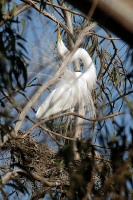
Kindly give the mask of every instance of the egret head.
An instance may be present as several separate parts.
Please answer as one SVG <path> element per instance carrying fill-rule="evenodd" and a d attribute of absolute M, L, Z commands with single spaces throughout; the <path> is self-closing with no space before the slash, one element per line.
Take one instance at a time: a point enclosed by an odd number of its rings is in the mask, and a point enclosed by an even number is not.
<path fill-rule="evenodd" d="M 57 48 L 60 58 L 63 60 L 69 52 L 65 45 L 64 44 L 61 38 L 60 29 L 59 24 L 58 26 L 58 33 L 57 44 Z"/>

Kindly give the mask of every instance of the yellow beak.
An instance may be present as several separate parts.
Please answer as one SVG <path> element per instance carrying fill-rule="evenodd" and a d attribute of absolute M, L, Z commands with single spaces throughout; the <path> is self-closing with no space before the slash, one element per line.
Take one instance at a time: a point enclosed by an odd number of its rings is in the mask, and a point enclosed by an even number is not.
<path fill-rule="evenodd" d="M 60 27 L 58 23 L 58 42 L 62 41 L 61 40 Z"/>

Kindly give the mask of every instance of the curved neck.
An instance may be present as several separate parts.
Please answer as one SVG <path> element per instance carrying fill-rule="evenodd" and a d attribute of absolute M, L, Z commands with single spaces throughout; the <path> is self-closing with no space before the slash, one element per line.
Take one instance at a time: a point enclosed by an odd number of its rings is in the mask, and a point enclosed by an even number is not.
<path fill-rule="evenodd" d="M 91 58 L 86 50 L 82 48 L 78 48 L 78 49 L 71 59 L 70 61 L 72 62 L 76 60 L 77 58 L 81 59 L 84 65 L 85 69 L 86 72 L 91 66 L 94 66 L 93 62 Z"/>
<path fill-rule="evenodd" d="M 81 59 L 84 65 L 85 69 L 86 72 L 89 68 L 94 66 L 94 65 L 91 58 L 86 50 L 82 48 L 78 48 L 78 50 L 76 52 L 72 57 L 69 62 L 73 62 L 77 60 L 77 59 Z M 70 51 L 67 49 L 62 40 L 59 40 L 57 43 L 57 50 L 62 60 L 65 58 Z"/>

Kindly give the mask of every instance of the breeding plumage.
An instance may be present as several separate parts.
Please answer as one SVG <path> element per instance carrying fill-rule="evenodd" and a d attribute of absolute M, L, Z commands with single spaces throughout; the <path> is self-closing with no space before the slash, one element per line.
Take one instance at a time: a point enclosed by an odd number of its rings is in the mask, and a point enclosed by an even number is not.
<path fill-rule="evenodd" d="M 64 73 L 61 78 L 56 87 L 50 94 L 39 108 L 36 114 L 36 118 L 41 119 L 47 118 L 51 115 L 63 111 L 70 109 L 76 106 L 80 106 L 81 104 L 85 107 L 88 108 L 89 112 L 91 112 L 91 116 L 94 117 L 95 115 L 95 110 L 91 94 L 91 92 L 94 87 L 96 80 L 96 70 L 91 58 L 85 49 L 81 48 L 78 48 L 78 49 L 69 62 L 69 63 L 73 62 L 78 59 L 81 59 L 83 63 L 85 69 L 85 73 L 79 72 L 73 72 L 70 70 L 66 68 L 64 71 Z M 62 59 L 64 59 L 69 52 L 69 51 L 66 47 L 61 39 L 60 34 L 60 32 L 58 32 L 58 36 L 57 49 L 59 54 Z"/>

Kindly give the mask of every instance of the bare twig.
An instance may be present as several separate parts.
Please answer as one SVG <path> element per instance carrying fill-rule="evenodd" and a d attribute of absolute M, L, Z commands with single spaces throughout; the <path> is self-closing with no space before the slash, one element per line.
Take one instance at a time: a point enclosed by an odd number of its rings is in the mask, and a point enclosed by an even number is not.
<path fill-rule="evenodd" d="M 51 119 L 46 119 L 42 120 L 33 126 L 32 125 L 32 129 L 31 127 L 27 132 L 27 133 L 31 133 L 34 129 L 43 124 L 49 121 L 62 117 L 70 115 L 78 117 L 89 121 L 95 121 L 93 122 L 98 121 L 105 120 L 111 118 L 112 118 L 119 115 L 124 114 L 124 112 L 120 112 L 105 116 L 98 118 L 88 118 L 82 115 L 72 112 L 67 112 L 69 113 L 65 113 L 58 115 L 55 116 L 50 118 Z"/>
<path fill-rule="evenodd" d="M 43 10 L 40 10 L 40 6 L 39 8 L 34 1 L 30 0 L 24 0 L 22 1 L 28 4 L 34 8 L 34 9 L 38 11 L 42 14 L 55 22 L 64 28 L 68 34 L 69 34 L 73 41 L 75 41 L 74 37 L 73 36 L 69 30 L 69 28 L 54 16 L 55 15 L 50 14 L 47 12 Z"/>
<path fill-rule="evenodd" d="M 133 46 L 133 39 L 132 41 L 133 33 L 133 11 L 132 13 L 133 7 L 133 1 L 131 0 L 122 0 L 112 1 L 112 3 L 111 4 L 109 0 L 99 0 L 94 13 L 93 14 L 92 18 L 100 24 L 113 32 L 117 35 L 122 38 L 129 44 L 132 46 Z M 74 0 L 66 0 L 70 3 L 74 6 L 75 6 L 80 10 L 87 15 L 92 7 L 92 5 L 94 2 L 94 0 L 84 0 L 80 1 Z M 128 34 L 128 38 L 127 36 Z"/>
<path fill-rule="evenodd" d="M 59 8 L 62 10 L 67 11 L 71 13 L 82 17 L 87 19 L 87 16 L 82 13 L 77 12 L 73 10 L 71 10 L 66 7 L 57 5 L 52 3 L 53 2 L 50 3 L 46 1 L 46 5 L 47 4 L 54 7 Z M 41 0 L 39 0 L 39 1 L 40 1 Z"/>
<path fill-rule="evenodd" d="M 19 173 L 23 173 L 27 175 L 29 175 L 29 172 L 22 169 L 18 169 L 16 170 L 15 170 L 11 172 L 6 173 L 2 178 L 1 176 L 1 184 L 0 186 L 1 188 L 3 184 L 4 186 L 9 180 L 13 179 L 17 176 L 18 176 Z M 35 173 L 30 172 L 30 174 L 34 179 L 38 180 L 43 183 L 47 186 L 51 186 L 49 187 L 61 185 L 61 183 L 59 182 L 49 182 L 44 178 L 43 177 L 38 175 Z"/>
<path fill-rule="evenodd" d="M 18 5 L 16 10 L 11 16 L 11 13 L 10 12 L 6 12 L 3 16 L 3 20 L 0 21 L 0 26 L 1 26 L 6 22 L 4 21 L 9 20 L 18 15 L 22 12 L 26 10 L 31 7 L 30 5 L 23 3 L 19 5 Z"/>
<path fill-rule="evenodd" d="M 108 37 L 104 36 L 101 35 L 93 32 L 89 32 L 90 35 L 95 35 L 101 38 L 103 38 L 109 40 L 121 40 L 121 38 Z"/>

